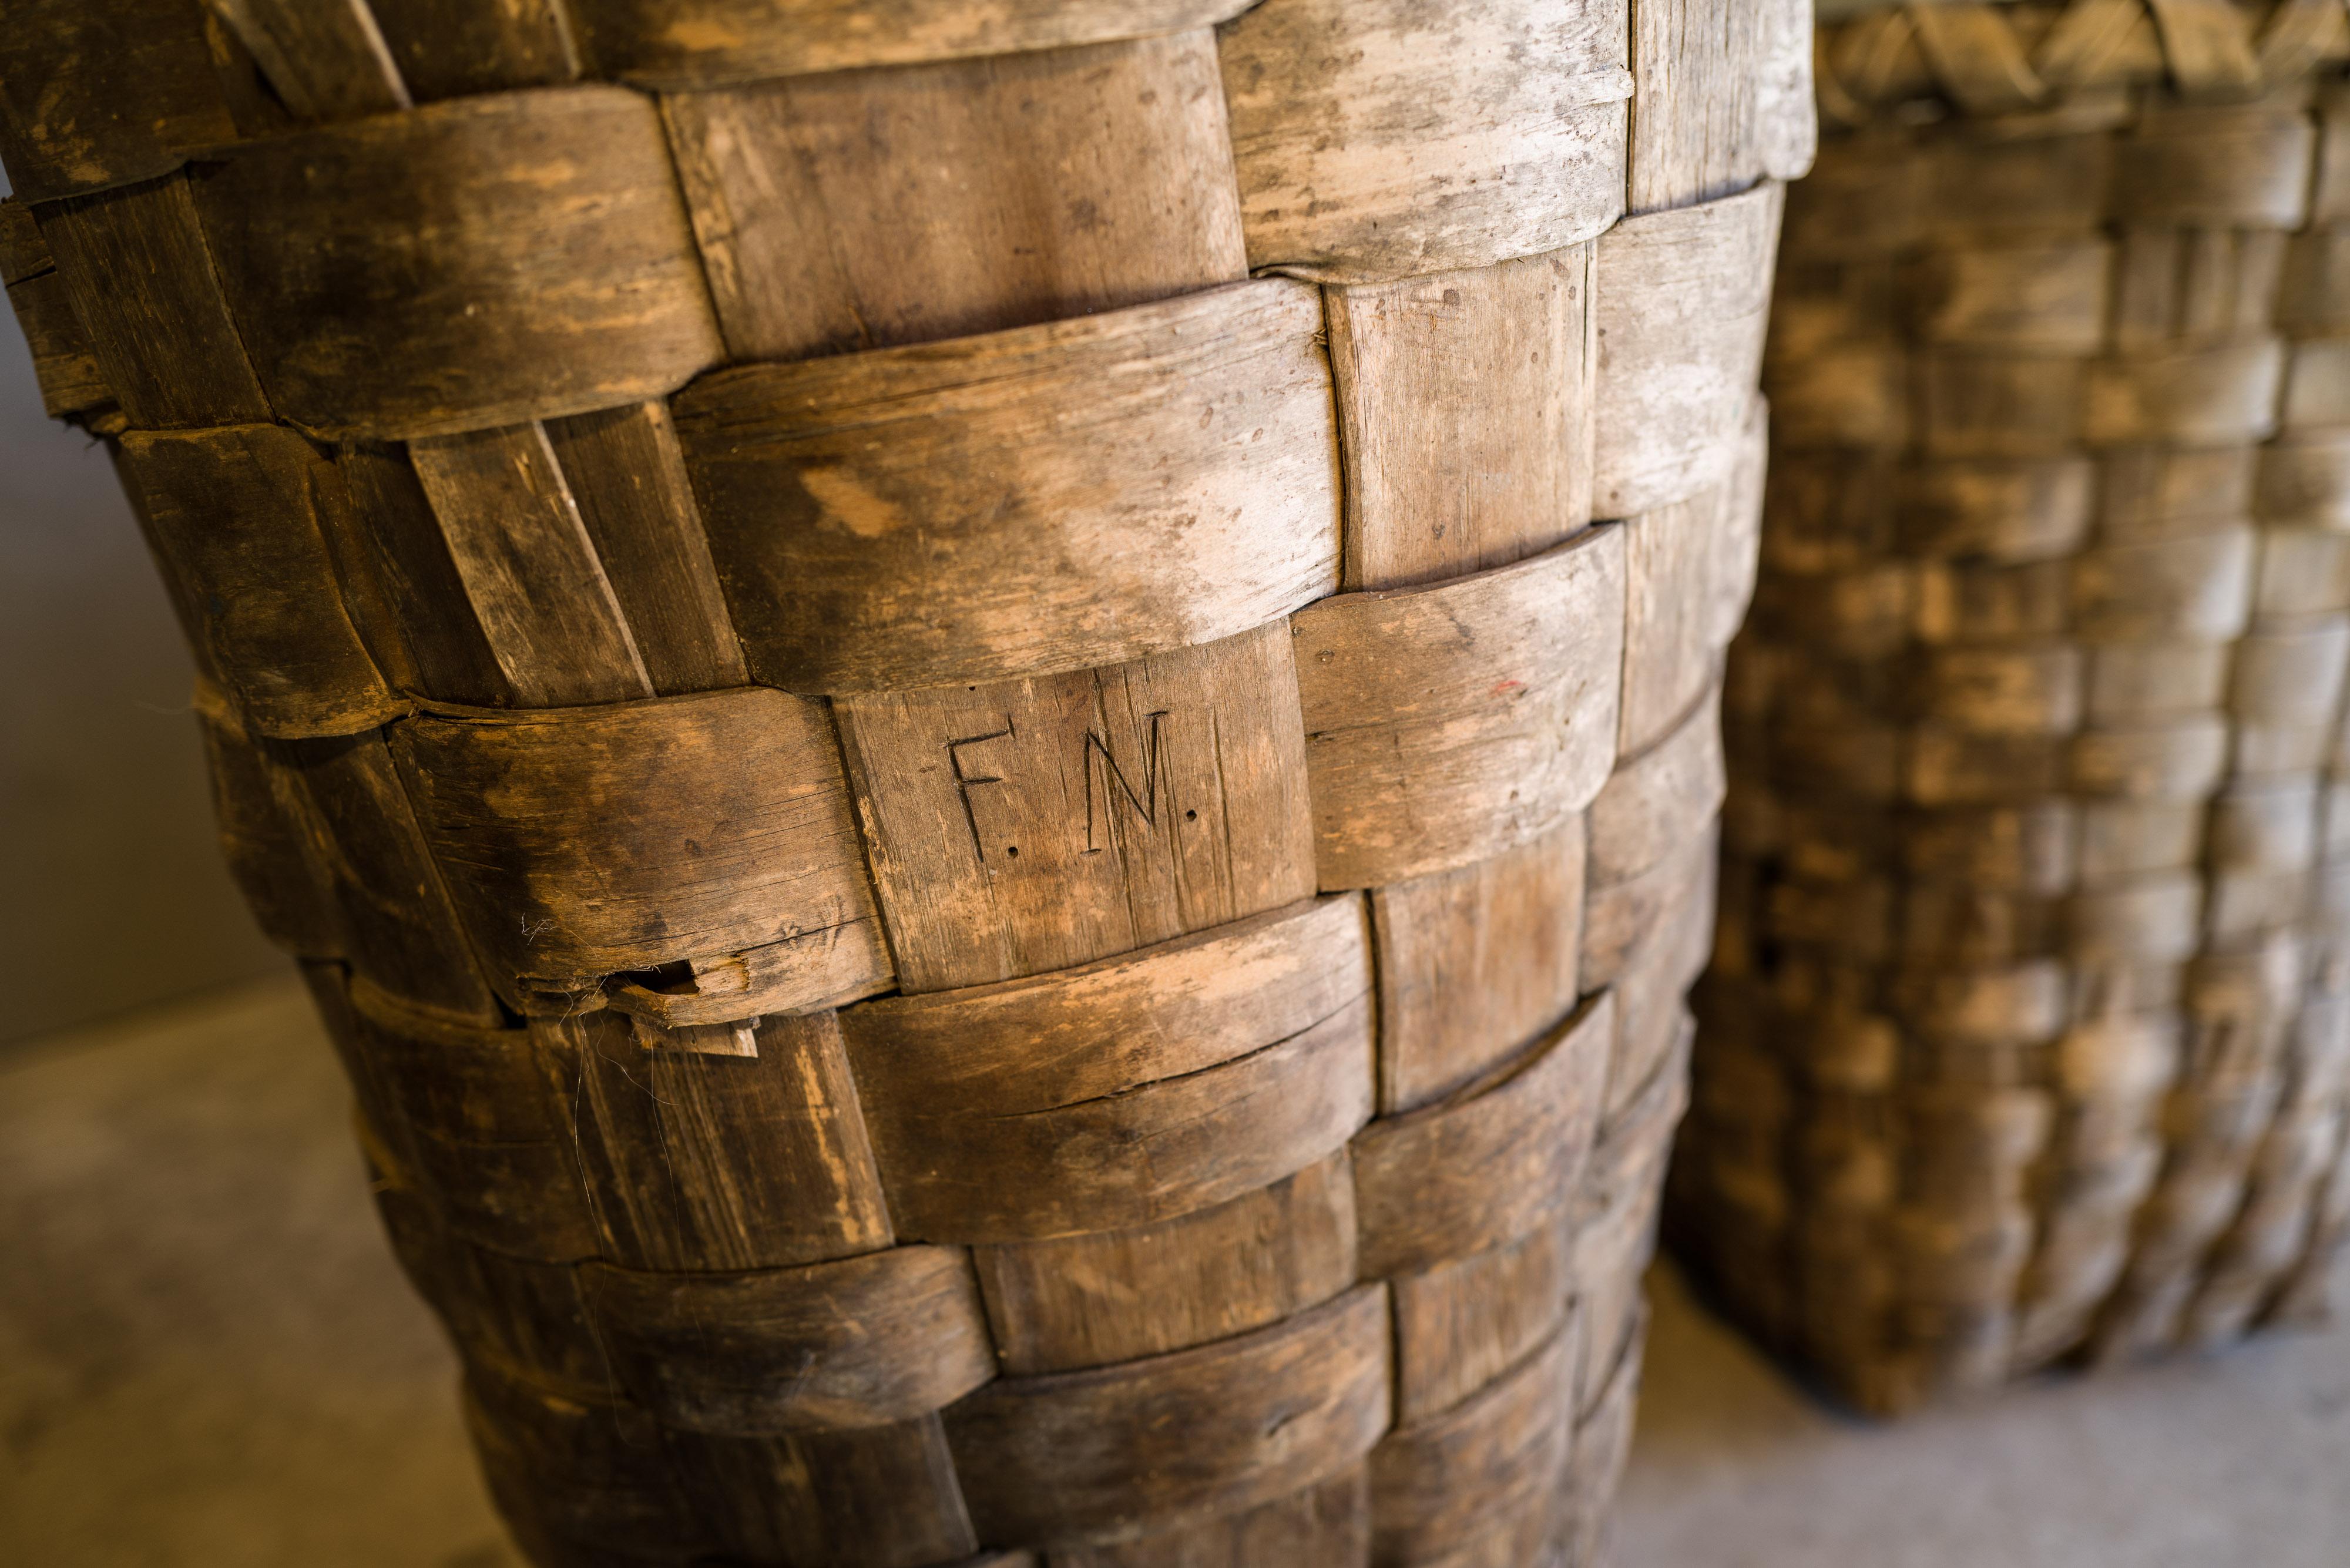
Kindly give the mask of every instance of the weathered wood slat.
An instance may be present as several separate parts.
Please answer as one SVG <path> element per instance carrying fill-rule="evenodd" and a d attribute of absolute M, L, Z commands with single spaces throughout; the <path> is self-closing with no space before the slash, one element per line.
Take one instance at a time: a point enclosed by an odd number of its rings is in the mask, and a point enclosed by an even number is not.
<path fill-rule="evenodd" d="M 1211 26 L 1245 8 L 1246 0 L 1003 0 L 1000 3 L 941 5 L 917 0 L 570 0 L 597 65 L 629 80 L 668 89 L 708 87 L 877 67 L 1049 51 Z"/>
<path fill-rule="evenodd" d="M 1267 280 L 1105 314 L 921 348 L 892 348 L 797 365 L 737 368 L 698 382 L 677 400 L 679 428 L 737 627 L 756 679 L 807 692 L 897 690 L 1060 673 L 1217 639 L 1263 624 L 1336 587 L 1338 536 L 1327 363 L 1315 343 L 1321 315 L 1315 290 Z"/>
<path fill-rule="evenodd" d="M 1314 803 L 1318 875 L 1324 888 L 1376 886 L 1463 866 L 1535 838 L 1590 802 L 1614 763 L 1622 653 L 1623 530 L 1594 530 L 1544 556 L 1489 573 L 1427 587 L 1343 596 L 1309 607 L 1292 618 Z"/>
<path fill-rule="evenodd" d="M 983 1537 L 1058 1542 L 1135 1533 L 1160 1519 L 1190 1512 L 1233 1512 L 1343 1473 L 1361 1459 L 1388 1424 L 1386 1294 L 1367 1284 L 1259 1333 L 1115 1367 L 993 1382 L 946 1413 L 946 1429 L 975 1524 Z"/>
<path fill-rule="evenodd" d="M 1602 233 L 1623 213 L 1626 100 L 1630 95 L 1623 0 L 1537 0 L 1497 7 L 1449 0 L 1432 6 L 1408 0 L 1266 0 L 1222 28 L 1221 46 L 1250 265 L 1330 282 L 1367 283 L 1473 266 L 1561 249 Z"/>
<path fill-rule="evenodd" d="M 1097 313 L 1237 281 L 1248 275 L 1212 37 L 1198 30 L 1149 40 L 680 93 L 661 100 L 727 346 L 737 359 L 789 359 L 963 337 Z M 1035 182 L 1039 159 L 1057 166 L 1049 192 Z M 1149 182 L 1126 177 L 1136 165 L 1162 171 Z"/>
<path fill-rule="evenodd" d="M 292 0 L 205 0 L 210 9 L 227 25 L 255 60 L 280 100 L 303 123 L 318 123 L 407 109 L 412 102 L 366 0 L 330 0 L 298 5 Z"/>
<path fill-rule="evenodd" d="M 941 1408 L 996 1375 L 996 1367 L 968 1257 L 950 1249 L 908 1246 L 806 1267 L 746 1273 L 675 1275 L 591 1265 L 581 1272 L 584 1293 L 620 1381 L 637 1401 L 666 1421 L 692 1429 L 752 1435 L 799 1428 L 834 1429 L 888 1425 Z"/>
<path fill-rule="evenodd" d="M 0 151 L 17 200 L 41 202 L 161 175 L 178 167 L 189 150 L 227 140 L 237 131 L 205 37 L 205 15 L 195 0 L 27 0 L 0 34 Z"/>
<path fill-rule="evenodd" d="M 278 411 L 290 421 L 325 433 L 394 437 L 447 434 L 588 411 L 671 391 L 723 355 L 655 108 L 637 95 L 604 85 L 470 98 L 243 144 L 203 175 L 198 205 L 239 332 Z"/>
<path fill-rule="evenodd" d="M 420 101 L 567 82 L 580 75 L 579 53 L 572 34 L 571 7 L 562 0 L 365 0 L 406 88 Z"/>
<path fill-rule="evenodd" d="M 1300 1170 L 1339 1147 L 1368 1116 L 1373 1091 L 1367 935 L 1360 900 L 1338 897 L 1054 975 L 942 994 L 869 1002 L 841 1015 L 894 1216 L 908 1238 L 978 1243 L 1030 1241 L 1157 1222 L 1215 1205 Z"/>
<path fill-rule="evenodd" d="M 1016 977 L 1092 961 L 1290 905 L 1315 891 L 1312 824 L 1303 790 L 1304 752 L 1290 635 L 1278 624 L 1224 640 L 1095 671 L 971 687 L 846 697 L 834 705 L 903 987 L 920 992 Z"/>
<path fill-rule="evenodd" d="M 876 918 L 830 726 L 819 704 L 760 688 L 536 714 L 450 711 L 405 721 L 391 734 L 434 851 L 476 938 L 504 983 L 528 990 L 594 990 L 605 975 L 733 954 Z"/>

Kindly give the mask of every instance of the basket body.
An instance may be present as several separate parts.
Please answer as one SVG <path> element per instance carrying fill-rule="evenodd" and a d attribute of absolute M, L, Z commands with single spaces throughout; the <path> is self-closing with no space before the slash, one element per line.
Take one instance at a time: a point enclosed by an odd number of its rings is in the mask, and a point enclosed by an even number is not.
<path fill-rule="evenodd" d="M 189 628 L 228 853 L 266 929 L 302 961 L 348 1064 L 390 1233 L 465 1358 L 469 1417 L 498 1504 L 544 1564 L 1512 1564 L 1586 1561 L 1629 1428 L 1647 1256 L 1711 913 L 1720 658 L 1751 593 L 1764 431 L 1756 388 L 1781 188 L 1811 151 L 1808 16 L 1800 4 L 1690 5 L 1637 20 L 1622 0 L 822 4 L 766 0 L 300 5 L 36 0 L 0 40 L 11 177 L 8 280 L 55 410 L 108 435 Z"/>
<path fill-rule="evenodd" d="M 2267 1318 L 2318 1312 L 2350 1217 L 2343 1146 L 2345 835 L 2337 717 L 2350 639 L 2350 407 L 2340 397 L 2345 106 L 2334 87 L 2350 36 L 2341 7 L 2131 5 L 1885 9 L 1823 31 L 1822 105 L 1845 122 L 1792 205 L 1766 380 L 1778 421 L 1755 621 L 1730 662 L 1732 770 L 1719 961 L 1702 989 L 1698 1102 L 1673 1178 L 1673 1233 L 1732 1309 L 1855 1403 L 1886 1412 L 2084 1353 L 2096 1360 L 2230 1339 Z"/>

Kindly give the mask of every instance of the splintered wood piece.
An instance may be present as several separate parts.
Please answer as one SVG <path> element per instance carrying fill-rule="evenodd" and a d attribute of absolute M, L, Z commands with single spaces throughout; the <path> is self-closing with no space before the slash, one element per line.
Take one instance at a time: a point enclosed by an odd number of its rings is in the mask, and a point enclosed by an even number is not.
<path fill-rule="evenodd" d="M 230 312 L 185 175 L 176 174 L 145 183 L 118 188 L 39 208 L 41 232 L 68 286 L 102 377 L 133 427 L 154 429 L 266 422 L 273 415 Z"/>
<path fill-rule="evenodd" d="M 408 708 L 378 670 L 347 610 L 327 538 L 326 511 L 347 505 L 334 465 L 305 438 L 280 426 L 242 426 L 185 434 L 129 434 L 122 448 L 125 479 L 141 492 L 141 512 L 161 556 L 182 579 L 182 597 L 196 613 L 192 633 L 207 645 L 211 675 L 232 692 L 247 724 L 262 734 L 285 737 L 334 735 L 376 728 Z"/>
<path fill-rule="evenodd" d="M 983 1537 L 1055 1543 L 1137 1534 L 1156 1521 L 1188 1513 L 1235 1512 L 1342 1474 L 1367 1454 L 1388 1421 L 1387 1295 L 1368 1283 L 1258 1333 L 1107 1368 L 994 1381 L 945 1413 L 946 1430 L 974 1524 Z"/>
<path fill-rule="evenodd" d="M 1273 1184 L 1216 1206 L 1152 1225 L 1056 1240 L 977 1248 L 972 1255 L 995 1345 L 1006 1375 L 1021 1376 L 1109 1365 L 1224 1338 L 1266 1326 L 1336 1296 L 1357 1278 L 1352 1171 L 1343 1151 Z"/>
<path fill-rule="evenodd" d="M 1301 780 L 1305 759 L 1290 633 L 1278 624 L 1225 640 L 1104 670 L 989 685 L 843 698 L 834 704 L 903 988 L 926 992 L 1026 975 L 1085 962 L 1284 907 L 1314 892 L 1313 827 Z"/>
<path fill-rule="evenodd" d="M 1599 234 L 1623 213 L 1627 67 L 1624 0 L 1535 0 L 1498 9 L 1465 0 L 1266 0 L 1222 29 L 1222 68 L 1251 265 L 1331 282 L 1374 282 L 1472 266 L 1562 248 Z"/>
<path fill-rule="evenodd" d="M 887 1248 L 894 1240 L 858 1102 L 833 1014 L 765 1019 L 758 1026 L 760 1051 L 754 1058 L 641 1050 L 627 1019 L 606 1012 L 571 1020 L 533 1020 L 532 1033 L 567 1063 L 578 1135 L 577 1154 L 608 1260 L 631 1269 L 728 1272 L 823 1262 Z"/>
<path fill-rule="evenodd" d="M 876 919 L 831 728 L 819 703 L 761 688 L 536 713 L 452 712 L 420 715 L 390 732 L 429 836 L 472 929 L 504 983 L 531 988 L 594 990 L 606 975 L 731 954 Z"/>
<path fill-rule="evenodd" d="M 1426 583 L 1503 566 L 1552 547 L 1584 527 L 1590 518 L 1594 369 L 1593 246 L 1582 244 L 1550 254 L 1389 283 L 1330 287 L 1325 295 L 1342 441 L 1347 455 L 1345 588 L 1380 589 Z"/>
<path fill-rule="evenodd" d="M 902 1234 L 932 1241 L 1006 1242 L 1107 1231 L 1177 1218 L 1292 1174 L 1338 1148 L 1368 1116 L 1373 1094 L 1367 940 L 1359 899 L 1334 898 L 1082 968 L 962 992 L 869 1002 L 840 1014 L 891 1204 Z"/>
<path fill-rule="evenodd" d="M 1259 626 L 1336 587 L 1338 540 L 1333 421 L 1317 290 L 1266 279 L 1104 314 L 919 348 L 889 348 L 798 364 L 739 367 L 702 379 L 676 400 L 679 427 L 721 575 L 755 678 L 798 691 L 873 691 L 1047 675 L 1209 641 Z"/>
<path fill-rule="evenodd" d="M 1378 992 L 1380 1112 L 1389 1116 L 1433 1102 L 1519 1053 L 1573 1007 L 1579 993 L 1577 958 L 1586 899 L 1586 826 L 1582 816 L 1568 816 L 1549 833 L 1470 865 L 1377 888 L 1370 894 Z"/>
<path fill-rule="evenodd" d="M 1375 1560 L 1383 1563 L 1457 1565 L 1535 1562 L 1559 1532 L 1573 1438 L 1574 1336 L 1561 1332 L 1511 1372 L 1458 1407 L 1400 1427 L 1382 1439 L 1371 1458 Z"/>
<path fill-rule="evenodd" d="M 931 0 L 569 0 L 589 51 L 601 67 L 644 85 L 667 88 L 710 87 L 885 66 L 1067 50 L 1079 46 L 1209 26 L 1245 8 L 1249 0 L 1014 0 L 1007 3 L 937 5 Z"/>
<path fill-rule="evenodd" d="M 584 1293 L 620 1382 L 640 1404 L 668 1423 L 697 1430 L 757 1435 L 797 1428 L 844 1428 L 887 1425 L 940 1409 L 995 1376 L 996 1366 L 968 1258 L 957 1250 L 908 1246 L 805 1267 L 738 1273 L 676 1275 L 589 1264 L 581 1273 Z"/>
<path fill-rule="evenodd" d="M 1603 992 L 1492 1083 L 1476 1084 L 1435 1106 L 1372 1124 L 1354 1143 L 1362 1269 L 1370 1277 L 1409 1272 L 1508 1244 L 1559 1213 L 1568 1201 L 1598 1121 L 1601 1090 L 1617 1021 L 1613 998 Z"/>
<path fill-rule="evenodd" d="M 664 98 L 663 106 L 727 346 L 737 359 L 787 359 L 950 338 L 1097 313 L 1241 280 L 1248 276 L 1212 36 L 1202 30 L 1083 49 L 1014 54 L 902 69 L 800 78 Z M 1035 180 L 1039 158 L 1057 167 L 1048 190 Z M 1138 165 L 1159 171 L 1149 182 L 1129 178 Z"/>
<path fill-rule="evenodd" d="M 1749 417 L 1760 366 L 1784 188 L 1768 182 L 1742 195 L 1629 219 L 1603 235 L 1597 245 L 1597 333 L 1599 343 L 1595 508 L 1601 517 L 1626 518 L 1687 498 L 1724 478 L 1740 451 L 1736 436 Z"/>
<path fill-rule="evenodd" d="M 1546 833 L 1596 795 L 1614 763 L 1623 645 L 1624 529 L 1593 530 L 1529 562 L 1432 587 L 1343 596 L 1309 607 L 1292 618 L 1315 814 L 1317 874 L 1325 889 L 1376 886 L 1453 868 L 1500 853 Z"/>
<path fill-rule="evenodd" d="M 198 206 L 238 328 L 272 400 L 286 420 L 327 433 L 399 437 L 447 434 L 588 411 L 669 392 L 723 356 L 655 108 L 622 88 L 595 85 L 464 99 L 241 144 L 203 173 Z"/>
<path fill-rule="evenodd" d="M 654 691 L 666 695 L 748 684 L 748 674 L 723 602 L 666 404 L 653 401 L 546 422 L 543 428 L 592 548 L 586 559 L 598 564 Z"/>
<path fill-rule="evenodd" d="M 619 701 L 654 694 L 650 676 L 543 426 L 536 422 L 410 442 L 410 457 L 484 637 L 517 702 L 528 708 Z"/>

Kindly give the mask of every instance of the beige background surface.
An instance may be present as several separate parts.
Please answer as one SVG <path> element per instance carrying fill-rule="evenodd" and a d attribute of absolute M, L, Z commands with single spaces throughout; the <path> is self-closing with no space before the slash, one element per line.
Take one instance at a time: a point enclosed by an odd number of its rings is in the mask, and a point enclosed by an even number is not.
<path fill-rule="evenodd" d="M 190 667 L 163 594 L 102 447 L 42 415 L 26 347 L 11 313 L 0 317 L 0 945 L 16 982 L 0 1018 L 0 1043 L 271 971 L 280 962 L 264 943 L 219 863 L 195 725 L 189 714 Z"/>

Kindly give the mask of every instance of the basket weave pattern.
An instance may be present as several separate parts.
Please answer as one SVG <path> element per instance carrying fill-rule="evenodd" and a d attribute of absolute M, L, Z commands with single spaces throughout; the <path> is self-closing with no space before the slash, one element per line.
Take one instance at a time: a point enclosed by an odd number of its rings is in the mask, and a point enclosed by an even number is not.
<path fill-rule="evenodd" d="M 1586 1561 L 1627 1431 L 1641 1341 L 1638 1281 L 1684 1087 L 1689 986 L 1712 930 L 1720 659 L 1751 594 L 1764 430 L 1756 383 L 1783 180 L 1810 159 L 1809 16 L 1802 0 L 1632 8 L 1625 0 L 27 0 L 0 32 L 7 281 L 54 411 L 108 436 L 189 631 L 228 854 L 266 929 L 302 961 L 350 1072 L 388 1230 L 464 1355 L 470 1421 L 499 1506 L 544 1564 L 1494 1564 Z"/>
<path fill-rule="evenodd" d="M 2264 1319 L 2320 1313 L 2350 1223 L 2343 1090 L 2350 1055 L 2350 786 L 2337 722 L 2350 644 L 2349 103 L 2331 83 L 2350 48 L 2344 5 L 2114 3 L 1890 7 L 1823 32 L 1823 117 L 1842 124 L 1791 207 L 1766 381 L 1777 418 L 1756 618 L 1730 661 L 1731 786 L 1718 968 L 1700 991 L 1696 1105 L 1673 1177 L 1673 1229 L 1729 1303 L 1863 1407 L 1889 1411 L 2085 1351 L 2103 1359 L 2231 1338 Z"/>

